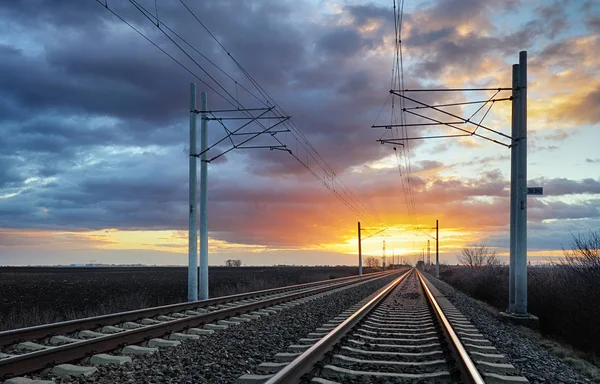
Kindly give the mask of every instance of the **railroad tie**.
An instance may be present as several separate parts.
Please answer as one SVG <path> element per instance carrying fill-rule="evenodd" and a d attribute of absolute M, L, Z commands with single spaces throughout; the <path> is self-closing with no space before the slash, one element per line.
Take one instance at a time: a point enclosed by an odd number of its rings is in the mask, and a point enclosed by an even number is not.
<path fill-rule="evenodd" d="M 38 380 L 22 377 L 16 377 L 7 380 L 2 384 L 56 384 L 55 381 L 51 380 Z"/>
<path fill-rule="evenodd" d="M 113 326 L 105 326 L 101 328 L 100 332 L 104 334 L 112 334 L 121 332 L 125 331 L 124 329 L 119 327 Z"/>
<path fill-rule="evenodd" d="M 98 371 L 97 367 L 80 366 L 69 364 L 60 364 L 52 368 L 52 373 L 62 376 L 87 377 L 92 375 Z"/>
<path fill-rule="evenodd" d="M 158 348 L 152 347 L 145 347 L 134 345 L 131 345 L 124 347 L 121 352 L 122 354 L 127 355 L 150 355 L 155 353 L 158 352 Z"/>
<path fill-rule="evenodd" d="M 106 354 L 96 354 L 91 357 L 88 364 L 95 365 L 121 365 L 132 362 L 131 357 L 127 356 L 118 356 Z"/>

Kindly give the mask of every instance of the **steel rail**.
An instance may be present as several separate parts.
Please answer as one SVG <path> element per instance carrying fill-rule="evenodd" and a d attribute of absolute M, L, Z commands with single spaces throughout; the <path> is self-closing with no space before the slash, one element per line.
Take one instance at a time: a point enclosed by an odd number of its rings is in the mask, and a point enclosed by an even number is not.
<path fill-rule="evenodd" d="M 206 300 L 191 302 L 171 304 L 163 306 L 142 309 L 98 316 L 55 323 L 11 330 L 0 332 L 0 347 L 18 343 L 22 341 L 31 341 L 56 335 L 70 333 L 130 321 L 135 321 L 145 317 L 153 317 L 181 311 L 197 309 L 227 303 L 238 300 L 242 300 L 270 294 L 282 293 L 294 290 L 303 289 L 325 284 L 355 279 L 360 280 L 360 276 L 354 276 L 320 281 L 258 291 L 220 297 Z M 384 271 L 362 275 L 366 278 L 386 273 Z"/>
<path fill-rule="evenodd" d="M 431 291 L 427 285 L 425 279 L 420 272 L 416 270 L 418 276 L 429 302 L 433 308 L 435 314 L 442 326 L 442 330 L 448 341 L 451 350 L 455 356 L 455 359 L 461 372 L 462 383 L 486 384 L 464 347 L 462 343 L 449 322 Z"/>
<path fill-rule="evenodd" d="M 346 335 L 367 315 L 381 302 L 391 293 L 393 289 L 405 279 L 413 270 L 409 270 L 380 290 L 373 299 L 368 302 L 311 347 L 291 362 L 268 380 L 264 384 L 287 384 L 300 382 L 302 376 L 310 372 L 317 363 Z"/>
<path fill-rule="evenodd" d="M 52 365 L 64 363 L 83 358 L 90 355 L 104 352 L 119 348 L 129 344 L 139 343 L 153 338 L 165 336 L 170 333 L 224 319 L 244 313 L 265 308 L 270 306 L 354 284 L 354 283 L 382 278 L 396 272 L 391 272 L 371 274 L 368 278 L 341 282 L 333 284 L 290 293 L 286 295 L 274 297 L 251 303 L 215 311 L 204 314 L 177 319 L 159 324 L 151 325 L 94 338 L 63 345 L 0 360 L 0 378 L 4 379 L 40 370 Z"/>

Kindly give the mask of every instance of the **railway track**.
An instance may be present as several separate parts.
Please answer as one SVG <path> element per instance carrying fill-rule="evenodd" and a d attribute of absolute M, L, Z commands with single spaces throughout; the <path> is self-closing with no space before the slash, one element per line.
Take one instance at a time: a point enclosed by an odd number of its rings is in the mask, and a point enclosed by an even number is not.
<path fill-rule="evenodd" d="M 53 372 L 80 375 L 94 371 L 93 365 L 119 364 L 131 361 L 131 355 L 153 354 L 160 347 L 177 346 L 182 340 L 196 339 L 201 335 L 209 334 L 232 325 L 252 320 L 333 292 L 346 289 L 378 279 L 387 277 L 396 271 L 390 271 L 317 282 L 223 297 L 190 303 L 183 303 L 88 318 L 8 331 L 0 332 L 0 380 L 5 380 L 9 383 L 20 381 L 11 378 L 53 367 Z M 75 361 L 89 366 L 64 364 Z M 112 351 L 120 354 L 105 354 Z"/>
<path fill-rule="evenodd" d="M 343 313 L 289 347 L 287 351 L 276 354 L 271 362 L 265 362 L 258 366 L 256 374 L 245 374 L 237 380 L 241 383 L 255 383 L 284 384 L 306 382 L 325 384 L 342 383 L 405 383 L 409 382 L 460 383 L 524 383 L 528 382 L 470 323 L 421 273 L 413 269 L 394 280 L 369 298 Z"/>

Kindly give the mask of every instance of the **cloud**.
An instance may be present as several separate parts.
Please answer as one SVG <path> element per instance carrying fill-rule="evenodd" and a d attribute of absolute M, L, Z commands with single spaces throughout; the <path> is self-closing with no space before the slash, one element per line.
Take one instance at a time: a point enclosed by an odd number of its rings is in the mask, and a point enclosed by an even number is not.
<path fill-rule="evenodd" d="M 320 14 L 320 5 L 310 2 L 276 0 L 260 2 L 212 1 L 189 3 L 205 24 L 263 88 L 260 93 L 227 55 L 179 3 L 159 2 L 159 17 L 212 61 L 193 53 L 193 59 L 221 84 L 221 88 L 129 3 L 114 3 L 111 7 L 206 81 L 204 85 L 93 1 L 79 5 L 50 1 L 1 3 L 0 16 L 6 31 L 0 42 L 0 133 L 0 225 L 3 244 L 48 243 L 51 231 L 75 233 L 113 228 L 124 231 L 186 230 L 188 211 L 188 155 L 189 83 L 195 81 L 199 91 L 208 91 L 209 109 L 228 109 L 233 107 L 219 96 L 238 97 L 247 107 L 263 107 L 265 90 L 275 98 L 303 135 L 297 143 L 289 132 L 276 135 L 323 180 L 337 174 L 354 195 L 336 188 L 339 199 L 287 152 L 272 150 L 237 150 L 209 165 L 209 225 L 212 240 L 247 246 L 288 247 L 316 247 L 345 243 L 354 237 L 356 220 L 366 220 L 340 202 L 360 201 L 376 217 L 369 220 L 409 228 L 415 221 L 406 210 L 411 204 L 422 222 L 440 218 L 448 228 L 491 235 L 506 227 L 508 216 L 508 182 L 497 163 L 509 157 L 489 152 L 485 142 L 469 140 L 429 147 L 426 141 L 413 141 L 399 152 L 412 155 L 411 165 L 401 156 L 399 169 L 390 146 L 375 143 L 382 133 L 369 128 L 376 121 L 390 122 L 389 86 L 394 45 L 392 12 L 389 6 L 338 4 L 333 13 Z M 514 14 L 523 4 L 515 0 L 496 4 L 472 0 L 438 0 L 406 12 L 403 25 L 404 71 L 407 88 L 507 84 L 511 65 L 520 47 L 531 46 L 530 122 L 539 133 L 531 148 L 554 151 L 556 142 L 566 140 L 580 124 L 598 123 L 599 89 L 597 19 L 588 11 L 584 33 L 573 35 L 564 8 L 542 4 L 505 27 L 503 17 Z M 598 180 L 572 177 L 536 179 L 552 198 L 531 201 L 532 223 L 562 219 L 594 223 L 597 213 Z M 506 129 L 510 106 L 495 106 L 486 121 L 494 128 Z M 418 99 L 428 103 L 463 101 L 465 94 L 421 94 Z M 209 123 L 209 142 L 221 139 L 226 131 L 215 121 Z M 307 155 L 298 144 L 307 140 L 315 151 Z M 210 153 L 222 152 L 233 145 L 227 140 Z M 416 136 L 438 131 L 417 128 L 409 133 Z M 74 236 L 59 244 L 84 242 L 84 236 Z M 258 146 L 274 142 L 272 136 L 253 141 Z M 241 125 L 236 119 L 225 122 L 231 131 Z M 466 175 L 452 175 L 465 167 L 475 171 Z M 468 107 L 451 110 L 469 117 Z M 223 74 L 217 67 L 231 74 L 235 82 Z M 587 154 L 586 164 L 597 162 Z M 262 129 L 254 123 L 247 130 Z"/>
<path fill-rule="evenodd" d="M 552 196 L 578 194 L 600 194 L 600 181 L 594 179 L 588 178 L 580 181 L 567 179 L 568 178 L 559 178 L 548 180 L 542 178 L 542 179 L 533 180 L 532 182 L 539 185 L 543 185 L 545 194 Z"/>

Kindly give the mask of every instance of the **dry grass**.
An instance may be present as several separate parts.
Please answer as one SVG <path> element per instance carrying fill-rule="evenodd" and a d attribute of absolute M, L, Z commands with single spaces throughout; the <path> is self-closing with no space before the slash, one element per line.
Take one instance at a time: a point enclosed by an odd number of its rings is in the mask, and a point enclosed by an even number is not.
<path fill-rule="evenodd" d="M 567 344 L 559 342 L 545 336 L 534 330 L 523 326 L 516 326 L 515 328 L 520 335 L 525 337 L 548 350 L 563 361 L 572 366 L 578 371 L 589 377 L 595 382 L 600 382 L 600 357 L 589 353 L 585 353 L 577 350 Z"/>
<path fill-rule="evenodd" d="M 596 380 L 600 380 L 600 347 L 597 342 L 600 337 L 600 307 L 594 305 L 600 298 L 600 291 L 597 287 L 596 280 L 584 279 L 578 271 L 567 268 L 554 267 L 545 269 L 537 268 L 528 270 L 528 308 L 531 313 L 539 317 L 539 332 L 519 326 L 520 333 L 542 346 L 584 374 Z M 470 296 L 486 303 L 483 307 L 488 312 L 494 315 L 505 310 L 508 300 L 508 268 L 475 268 L 455 267 L 445 270 L 441 275 L 443 280 Z"/>
<path fill-rule="evenodd" d="M 24 267 L 8 268 L 0 269 L 0 291 L 11 301 L 0 302 L 0 331 L 77 319 L 182 302 L 186 300 L 187 280 L 187 269 L 170 267 L 116 268 L 28 268 Z M 358 268 L 352 267 L 281 267 L 210 267 L 210 296 L 216 297 L 280 287 L 353 275 Z"/>
<path fill-rule="evenodd" d="M 5 314 L 0 314 L 0 331 L 28 327 L 43 324 L 47 324 L 114 313 L 145 308 L 149 307 L 147 296 L 143 293 L 135 293 L 116 298 L 111 298 L 101 303 L 97 306 L 87 308 L 83 310 L 77 310 L 72 307 L 64 307 L 60 309 L 55 309 L 41 308 L 36 306 L 25 308 L 22 307 L 14 308 L 9 312 Z"/>

